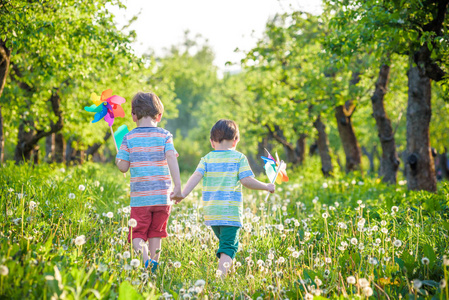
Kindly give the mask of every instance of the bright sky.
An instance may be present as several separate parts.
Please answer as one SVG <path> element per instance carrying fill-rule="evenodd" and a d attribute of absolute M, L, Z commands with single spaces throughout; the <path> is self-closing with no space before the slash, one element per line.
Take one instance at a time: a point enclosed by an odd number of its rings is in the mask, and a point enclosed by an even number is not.
<path fill-rule="evenodd" d="M 183 39 L 185 30 L 189 30 L 191 38 L 199 34 L 205 39 L 215 52 L 216 58 L 214 62 L 221 70 L 227 70 L 231 68 L 225 68 L 225 62 L 230 61 L 237 64 L 243 57 L 243 53 L 234 53 L 236 47 L 246 52 L 256 45 L 256 41 L 262 37 L 267 20 L 275 14 L 291 11 L 290 9 L 301 10 L 317 14 L 321 12 L 321 0 L 224 0 L 124 0 L 127 10 L 114 10 L 119 26 L 126 24 L 129 19 L 140 12 L 138 20 L 134 22 L 130 28 L 135 30 L 137 34 L 137 41 L 134 47 L 137 54 L 141 54 L 152 48 L 157 55 L 165 55 L 164 50 L 181 43 Z"/>

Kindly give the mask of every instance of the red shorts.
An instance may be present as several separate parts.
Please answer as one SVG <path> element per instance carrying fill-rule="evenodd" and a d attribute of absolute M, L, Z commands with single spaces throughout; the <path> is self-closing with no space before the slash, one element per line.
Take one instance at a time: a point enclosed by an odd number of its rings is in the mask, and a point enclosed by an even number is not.
<path fill-rule="evenodd" d="M 130 218 L 137 220 L 137 226 L 129 229 L 128 242 L 131 242 L 131 230 L 132 228 L 132 239 L 140 238 L 146 241 L 148 238 L 163 237 L 167 237 L 167 233 L 166 228 L 171 209 L 170 204 L 165 206 L 155 206 L 135 207 L 131 207 L 131 211 Z"/>

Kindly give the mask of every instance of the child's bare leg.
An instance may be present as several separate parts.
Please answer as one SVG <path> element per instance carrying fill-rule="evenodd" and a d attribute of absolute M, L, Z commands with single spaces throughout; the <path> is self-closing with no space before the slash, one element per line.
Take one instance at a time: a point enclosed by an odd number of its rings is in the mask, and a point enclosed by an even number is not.
<path fill-rule="evenodd" d="M 232 258 L 229 256 L 223 253 L 221 253 L 220 256 L 218 269 L 222 272 L 222 276 L 224 277 L 226 276 L 229 269 L 231 268 L 232 264 Z"/>
<path fill-rule="evenodd" d="M 161 244 L 162 238 L 160 237 L 157 237 L 153 238 L 149 238 L 149 249 L 150 255 L 153 260 L 157 262 L 159 260 L 160 252 L 161 251 L 156 251 L 161 249 Z"/>
<path fill-rule="evenodd" d="M 148 247 L 146 243 L 143 239 L 139 238 L 134 238 L 133 241 L 133 246 L 135 250 L 139 252 L 139 251 L 143 253 L 142 254 L 143 262 L 145 262 L 149 259 L 148 252 Z"/>

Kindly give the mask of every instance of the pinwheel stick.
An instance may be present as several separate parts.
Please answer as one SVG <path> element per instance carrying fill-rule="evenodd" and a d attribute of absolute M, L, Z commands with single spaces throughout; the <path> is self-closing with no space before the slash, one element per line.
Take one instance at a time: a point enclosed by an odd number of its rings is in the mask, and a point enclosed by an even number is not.
<path fill-rule="evenodd" d="M 276 172 L 276 176 L 273 179 L 271 183 L 273 183 L 273 185 L 276 181 L 277 176 L 278 176 L 282 166 L 283 166 L 284 162 L 283 160 L 282 160 L 279 165 Z M 269 192 L 268 192 L 264 201 L 265 202 L 267 201 L 271 193 Z"/>
<path fill-rule="evenodd" d="M 116 148 L 117 153 L 118 153 L 118 149 L 114 134 L 113 129 L 112 131 L 112 126 L 110 126 L 111 133 L 114 143 L 115 148 Z"/>
<path fill-rule="evenodd" d="M 112 129 L 112 126 L 110 126 L 111 134 L 113 139 L 114 145 L 116 149 L 117 153 L 118 153 L 118 149 L 115 138 L 114 133 Z M 124 178 L 126 178 L 126 173 L 123 173 Z"/>

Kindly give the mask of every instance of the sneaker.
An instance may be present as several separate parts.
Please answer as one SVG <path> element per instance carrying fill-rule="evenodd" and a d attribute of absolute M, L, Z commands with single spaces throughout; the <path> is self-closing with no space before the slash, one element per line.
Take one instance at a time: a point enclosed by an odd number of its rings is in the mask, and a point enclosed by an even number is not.
<path fill-rule="evenodd" d="M 145 268 L 148 268 L 151 262 L 151 272 L 154 274 L 156 271 L 158 266 L 158 262 L 155 261 L 151 259 L 150 259 L 145 262 Z"/>

